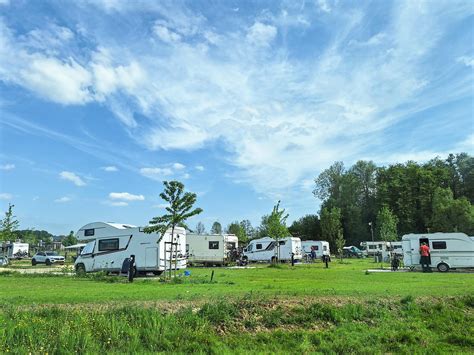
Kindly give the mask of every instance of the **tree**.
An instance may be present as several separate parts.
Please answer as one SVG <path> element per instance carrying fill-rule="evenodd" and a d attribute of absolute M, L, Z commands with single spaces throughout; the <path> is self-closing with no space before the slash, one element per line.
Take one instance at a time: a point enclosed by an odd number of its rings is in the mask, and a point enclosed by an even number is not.
<path fill-rule="evenodd" d="M 255 230 L 252 226 L 250 221 L 248 220 L 242 220 L 240 223 L 240 224 L 244 231 L 247 238 L 248 239 L 252 239 L 255 235 Z"/>
<path fill-rule="evenodd" d="M 338 233 L 338 235 L 335 241 L 336 246 L 338 254 L 340 255 L 341 260 L 342 262 L 343 254 L 343 248 L 345 244 L 345 241 L 342 230 L 341 228 Z"/>
<path fill-rule="evenodd" d="M 378 235 L 380 239 L 387 242 L 392 241 L 396 241 L 398 238 L 397 231 L 397 227 L 398 219 L 387 206 L 383 206 L 377 215 L 377 229 Z"/>
<path fill-rule="evenodd" d="M 158 243 L 160 242 L 167 230 L 171 228 L 171 234 L 173 239 L 176 226 L 181 226 L 187 228 L 185 221 L 189 218 L 202 212 L 201 208 L 192 209 L 196 201 L 196 193 L 184 192 L 184 184 L 178 181 L 164 181 L 164 191 L 159 195 L 163 200 L 169 203 L 169 206 L 165 208 L 168 213 L 162 216 L 155 217 L 150 221 L 150 225 L 144 228 L 144 233 L 152 233 L 157 232 L 161 234 Z M 173 254 L 172 247 L 171 249 L 171 255 Z M 175 264 L 175 273 L 176 271 L 176 262 Z M 171 276 L 171 267 L 170 269 L 170 278 Z"/>
<path fill-rule="evenodd" d="M 457 199 L 453 199 L 453 194 L 450 188 L 437 188 L 433 198 L 433 212 L 430 226 L 431 232 L 463 232 L 469 235 L 474 234 L 474 206 L 464 197 Z"/>
<path fill-rule="evenodd" d="M 1 223 L 0 230 L 0 232 L 1 240 L 6 241 L 14 241 L 15 237 L 15 232 L 19 226 L 19 222 L 20 221 L 16 220 L 16 217 L 13 213 L 13 209 L 14 205 L 10 204 L 9 205 L 8 209 L 5 213 L 5 216 Z"/>
<path fill-rule="evenodd" d="M 342 234 L 341 215 L 341 210 L 336 207 L 329 209 L 324 207 L 321 213 L 321 223 L 322 235 L 324 239 L 328 241 L 333 249 L 337 249 L 336 241 L 340 234 Z"/>
<path fill-rule="evenodd" d="M 239 242 L 245 243 L 247 240 L 248 239 L 244 229 L 241 224 L 237 221 L 235 221 L 228 225 L 227 229 L 227 233 L 236 235 L 238 238 Z"/>
<path fill-rule="evenodd" d="M 222 234 L 222 227 L 220 223 L 216 221 L 217 222 L 214 222 L 211 228 L 211 234 Z"/>
<path fill-rule="evenodd" d="M 268 217 L 268 221 L 267 230 L 269 236 L 276 240 L 277 252 L 276 259 L 279 260 L 280 258 L 280 247 L 279 240 L 288 236 L 289 232 L 286 226 L 286 219 L 288 218 L 288 214 L 285 214 L 285 209 L 280 210 L 279 206 L 281 201 L 279 201 L 274 207 L 271 214 Z"/>
<path fill-rule="evenodd" d="M 70 231 L 69 235 L 63 238 L 62 243 L 65 246 L 69 246 L 77 244 L 77 239 L 73 231 Z"/>
<path fill-rule="evenodd" d="M 293 236 L 298 237 L 302 240 L 321 240 L 321 226 L 319 218 L 317 215 L 307 215 L 297 220 L 296 219 L 288 229 Z"/>
<path fill-rule="evenodd" d="M 195 232 L 200 235 L 205 234 L 205 227 L 203 223 L 199 222 L 198 222 L 196 226 Z"/>

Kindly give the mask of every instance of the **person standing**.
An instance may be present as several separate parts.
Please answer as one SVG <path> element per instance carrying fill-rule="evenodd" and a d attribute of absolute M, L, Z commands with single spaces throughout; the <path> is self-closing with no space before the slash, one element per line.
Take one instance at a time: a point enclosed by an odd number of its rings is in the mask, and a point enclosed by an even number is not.
<path fill-rule="evenodd" d="M 423 242 L 420 247 L 420 263 L 422 267 L 422 271 L 425 273 L 426 272 L 431 272 L 430 263 L 430 251 L 429 247 L 426 242 Z"/>

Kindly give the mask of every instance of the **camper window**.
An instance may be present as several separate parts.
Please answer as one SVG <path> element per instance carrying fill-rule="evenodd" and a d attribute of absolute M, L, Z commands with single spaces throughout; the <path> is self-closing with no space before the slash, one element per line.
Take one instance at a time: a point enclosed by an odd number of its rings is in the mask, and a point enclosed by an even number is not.
<path fill-rule="evenodd" d="M 258 243 L 260 244 L 256 244 L 256 249 L 258 250 L 262 249 L 262 244 Z"/>
<path fill-rule="evenodd" d="M 95 232 L 95 230 L 93 229 L 85 229 L 84 232 L 84 236 L 94 236 Z"/>
<path fill-rule="evenodd" d="M 319 250 L 319 246 L 318 245 L 314 245 L 310 248 L 313 250 L 318 251 Z"/>
<path fill-rule="evenodd" d="M 209 249 L 219 249 L 219 242 L 217 241 L 210 241 L 209 244 Z"/>
<path fill-rule="evenodd" d="M 447 248 L 446 243 L 446 241 L 433 241 L 432 243 L 433 249 L 445 249 Z"/>
<path fill-rule="evenodd" d="M 113 238 L 115 239 L 109 239 L 99 240 L 98 249 L 100 251 L 109 251 L 118 250 L 119 248 L 119 239 L 117 238 Z"/>

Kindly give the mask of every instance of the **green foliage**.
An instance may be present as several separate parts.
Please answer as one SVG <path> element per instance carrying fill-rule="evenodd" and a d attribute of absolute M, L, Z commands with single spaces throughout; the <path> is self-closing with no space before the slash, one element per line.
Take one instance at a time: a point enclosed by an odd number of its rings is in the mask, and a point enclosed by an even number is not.
<path fill-rule="evenodd" d="M 227 229 L 227 233 L 236 235 L 238 238 L 239 242 L 245 243 L 246 241 L 247 243 L 248 238 L 246 234 L 245 230 L 242 226 L 238 221 L 235 221 L 228 225 Z"/>
<path fill-rule="evenodd" d="M 328 241 L 331 245 L 331 249 L 337 248 L 336 241 L 341 234 L 342 236 L 341 213 L 340 208 L 335 207 L 330 209 L 327 208 L 323 208 L 321 214 L 321 223 L 322 235 L 324 239 Z"/>
<path fill-rule="evenodd" d="M 397 218 L 387 206 L 383 206 L 377 215 L 377 234 L 381 240 L 386 241 L 394 241 L 398 240 L 397 229 L 397 225 L 398 221 Z"/>
<path fill-rule="evenodd" d="M 0 229 L 0 240 L 7 241 L 14 241 L 15 237 L 15 233 L 14 233 L 17 229 L 19 225 L 19 221 L 16 218 L 13 213 L 13 207 L 15 206 L 9 203 L 8 209 L 5 213 L 5 217 L 4 218 L 1 222 Z"/>
<path fill-rule="evenodd" d="M 222 234 L 222 228 L 221 224 L 217 221 L 215 221 L 212 226 L 211 229 L 211 234 Z"/>
<path fill-rule="evenodd" d="M 77 240 L 73 231 L 70 231 L 69 235 L 63 238 L 62 240 L 62 244 L 65 246 L 69 246 L 77 244 L 78 241 Z"/>
<path fill-rule="evenodd" d="M 343 248 L 345 244 L 345 241 L 342 230 L 341 228 L 338 233 L 338 235 L 335 241 L 336 249 L 337 247 L 337 251 L 339 254 L 342 262 L 343 252 Z"/>
<path fill-rule="evenodd" d="M 288 214 L 285 214 L 285 209 L 280 210 L 280 201 L 274 206 L 271 214 L 269 215 L 267 223 L 267 229 L 268 235 L 278 241 L 280 239 L 287 237 L 289 233 L 286 225 L 286 221 L 288 217 Z"/>
<path fill-rule="evenodd" d="M 469 235 L 474 234 L 474 206 L 465 198 L 454 199 L 452 191 L 448 188 L 436 188 L 433 199 L 433 213 L 431 221 L 431 228 L 432 232 L 463 232 Z"/>
<path fill-rule="evenodd" d="M 292 236 L 298 237 L 302 240 L 321 240 L 322 238 L 321 224 L 318 215 L 307 215 L 297 220 L 296 219 L 288 229 Z"/>
<path fill-rule="evenodd" d="M 167 214 L 158 217 L 154 217 L 150 222 L 150 226 L 145 227 L 144 230 L 147 233 L 159 232 L 163 236 L 167 230 L 171 228 L 174 235 L 175 226 L 182 226 L 187 228 L 185 221 L 189 218 L 202 212 L 201 208 L 192 209 L 196 201 L 196 194 L 189 192 L 184 192 L 184 184 L 178 181 L 164 181 L 164 191 L 159 195 L 163 200 L 169 203 L 169 207 L 166 207 Z"/>

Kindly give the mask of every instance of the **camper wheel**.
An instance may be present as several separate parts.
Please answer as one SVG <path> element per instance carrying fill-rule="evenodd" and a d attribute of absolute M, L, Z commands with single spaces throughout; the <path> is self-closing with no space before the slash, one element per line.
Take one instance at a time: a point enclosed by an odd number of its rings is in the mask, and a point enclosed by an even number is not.
<path fill-rule="evenodd" d="M 84 274 L 86 271 L 84 264 L 78 264 L 77 266 L 76 264 L 75 270 L 76 268 L 76 273 L 79 275 Z"/>
<path fill-rule="evenodd" d="M 441 263 L 437 265 L 437 268 L 439 272 L 445 272 L 449 271 L 449 265 L 448 265 L 445 263 Z"/>

